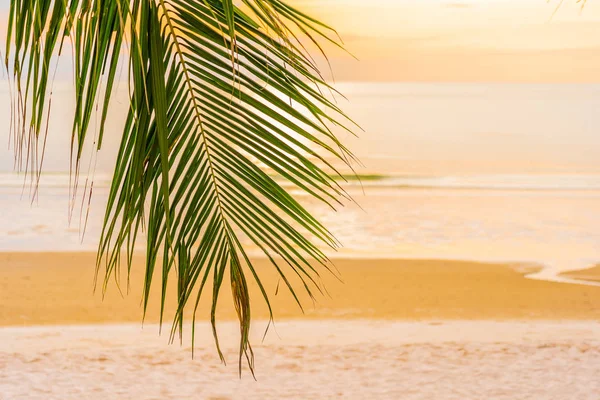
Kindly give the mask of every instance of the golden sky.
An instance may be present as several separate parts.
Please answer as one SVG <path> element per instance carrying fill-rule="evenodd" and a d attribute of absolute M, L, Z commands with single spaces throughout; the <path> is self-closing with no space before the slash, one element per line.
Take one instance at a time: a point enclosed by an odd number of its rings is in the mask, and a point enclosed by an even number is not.
<path fill-rule="evenodd" d="M 339 51 L 329 51 L 336 81 L 490 81 L 513 82 L 600 82 L 600 0 L 587 0 L 584 8 L 575 0 L 563 0 L 562 6 L 557 10 L 560 0 L 287 0 L 297 7 L 336 27 L 347 47 L 360 61 L 355 60 Z M 5 41 L 8 0 L 0 0 L 0 43 Z"/>
<path fill-rule="evenodd" d="M 565 0 L 558 10 L 559 0 L 294 0 L 294 4 L 334 26 L 340 33 L 348 49 L 359 58 L 359 63 L 337 52 L 331 54 L 336 80 L 459 81 L 600 82 L 600 0 L 588 0 L 584 8 L 574 0 Z"/>

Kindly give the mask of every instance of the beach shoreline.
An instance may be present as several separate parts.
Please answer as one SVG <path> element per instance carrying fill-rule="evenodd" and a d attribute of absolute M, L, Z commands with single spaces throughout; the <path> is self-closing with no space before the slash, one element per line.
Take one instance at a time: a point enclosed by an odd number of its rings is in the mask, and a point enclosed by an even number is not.
<path fill-rule="evenodd" d="M 398 320 L 592 320 L 600 318 L 600 287 L 534 280 L 524 277 L 536 271 L 531 265 L 487 263 L 448 260 L 350 259 L 334 260 L 342 280 L 323 270 L 322 283 L 327 292 L 322 295 L 316 292 L 314 305 L 308 295 L 298 289 L 299 297 L 304 307 L 304 314 L 265 259 L 256 259 L 255 265 L 270 298 L 275 320 L 352 320 L 357 319 Z M 141 290 L 143 282 L 143 255 L 135 255 L 132 269 L 129 294 L 126 293 L 126 277 L 122 274 L 122 296 L 113 278 L 109 282 L 103 300 L 101 288 L 93 291 L 95 253 L 0 253 L 0 326 L 17 326 L 134 323 L 142 321 Z M 217 311 L 217 318 L 224 321 L 237 319 L 229 294 L 228 284 L 224 284 Z M 159 278 L 156 278 L 145 319 L 145 323 L 157 323 L 160 317 Z M 253 319 L 269 319 L 269 312 L 255 284 L 250 283 Z M 197 311 L 197 321 L 210 320 L 210 288 Z M 174 305 L 173 287 L 169 287 L 163 321 L 170 322 Z M 192 315 L 191 310 L 185 313 L 188 323 Z"/>
<path fill-rule="evenodd" d="M 560 274 L 560 275 L 565 276 L 569 278 L 583 281 L 600 282 L 600 264 L 589 268 L 575 270 L 571 271 L 567 271 Z"/>

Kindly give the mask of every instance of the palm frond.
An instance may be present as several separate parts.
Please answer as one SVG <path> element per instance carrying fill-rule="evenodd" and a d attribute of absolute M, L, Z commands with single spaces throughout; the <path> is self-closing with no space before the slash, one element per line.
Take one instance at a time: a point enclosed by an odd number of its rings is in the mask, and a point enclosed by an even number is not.
<path fill-rule="evenodd" d="M 88 139 L 95 107 L 101 115 L 96 145 L 101 148 L 108 109 L 119 63 L 128 63 L 131 103 L 114 172 L 98 254 L 98 273 L 104 269 L 103 291 L 124 256 L 130 269 L 133 251 L 143 228 L 146 235 L 146 271 L 143 297 L 146 310 L 157 266 L 161 272 L 161 321 L 170 277 L 177 279 L 177 304 L 172 333 L 181 332 L 186 304 L 197 308 L 210 277 L 212 282 L 211 320 L 218 353 L 222 357 L 216 330 L 216 310 L 223 282 L 229 282 L 240 325 L 240 373 L 244 355 L 253 369 L 252 352 L 249 343 L 251 312 L 248 280 L 255 281 L 268 305 L 269 297 L 242 243 L 245 236 L 265 253 L 300 306 L 296 289 L 288 275 L 294 274 L 311 297 L 319 288 L 319 269 L 329 269 L 329 260 L 319 246 L 338 247 L 335 237 L 273 178 L 273 173 L 335 209 L 347 195 L 340 185 L 335 163 L 349 164 L 354 157 L 332 132 L 334 126 L 351 131 L 353 124 L 324 91 L 335 90 L 325 82 L 303 43 L 338 43 L 337 35 L 330 27 L 278 0 L 243 0 L 240 7 L 230 0 L 11 0 L 6 61 L 15 85 L 14 112 L 17 154 L 36 171 L 37 143 L 44 136 L 53 58 L 69 41 L 73 49 L 76 101 L 71 147 L 73 179 L 76 183 L 84 144 Z"/>

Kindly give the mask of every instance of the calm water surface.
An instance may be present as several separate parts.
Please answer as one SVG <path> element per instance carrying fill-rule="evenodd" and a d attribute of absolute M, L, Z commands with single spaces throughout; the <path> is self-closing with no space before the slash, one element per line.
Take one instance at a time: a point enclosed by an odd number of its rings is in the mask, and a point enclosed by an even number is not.
<path fill-rule="evenodd" d="M 304 202 L 334 233 L 345 247 L 338 253 L 345 256 L 451 258 L 542 263 L 551 270 L 583 268 L 600 261 L 600 104 L 600 85 L 408 84 L 384 84 L 348 83 L 339 85 L 350 101 L 339 102 L 366 131 L 357 139 L 340 131 L 342 138 L 364 163 L 358 174 L 381 174 L 381 179 L 348 184 L 348 189 L 361 207 L 352 204 L 335 212 L 306 198 Z M 0 250 L 71 250 L 94 249 L 97 244 L 110 175 L 119 139 L 119 130 L 127 105 L 124 88 L 120 89 L 109 120 L 109 133 L 96 160 L 82 164 L 95 174 L 95 191 L 84 237 L 80 225 L 86 214 L 76 208 L 70 223 L 68 219 L 68 152 L 70 136 L 69 113 L 72 107 L 69 89 L 59 84 L 55 90 L 55 105 L 49 131 L 49 141 L 38 200 L 31 205 L 29 187 L 23 187 L 23 177 L 14 174 L 12 152 L 3 146 L 0 154 Z M 8 118 L 8 93 L 6 87 L 0 96 L 1 121 Z M 0 142 L 9 142 L 7 127 L 0 131 Z"/>

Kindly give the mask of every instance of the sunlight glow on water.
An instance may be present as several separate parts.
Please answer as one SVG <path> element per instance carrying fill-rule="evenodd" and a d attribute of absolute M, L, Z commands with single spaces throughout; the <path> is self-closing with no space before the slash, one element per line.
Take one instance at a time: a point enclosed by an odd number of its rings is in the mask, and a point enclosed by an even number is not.
<path fill-rule="evenodd" d="M 600 103 L 600 85 L 367 84 L 340 84 L 351 101 L 342 105 L 366 130 L 359 140 L 341 135 L 367 167 L 357 172 L 380 175 L 364 180 L 362 185 L 353 180 L 346 187 L 361 206 L 351 205 L 336 212 L 305 197 L 303 201 L 344 245 L 338 256 L 365 257 L 443 258 L 541 263 L 554 270 L 585 268 L 600 261 L 600 143 L 600 115 L 595 107 Z M 57 139 L 48 149 L 46 164 L 48 173 L 42 177 L 38 200 L 31 205 L 28 187 L 23 191 L 23 177 L 13 174 L 10 150 L 3 150 L 0 166 L 0 250 L 21 250 L 32 251 L 96 249 L 99 237 L 114 156 L 118 143 L 118 125 L 124 111 L 117 107 L 95 175 L 95 187 L 85 237 L 81 240 L 84 212 L 76 208 L 70 226 L 68 222 L 68 131 L 59 118 L 53 120 L 50 135 Z M 59 117 L 68 112 L 61 108 Z"/>

